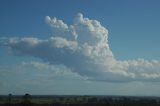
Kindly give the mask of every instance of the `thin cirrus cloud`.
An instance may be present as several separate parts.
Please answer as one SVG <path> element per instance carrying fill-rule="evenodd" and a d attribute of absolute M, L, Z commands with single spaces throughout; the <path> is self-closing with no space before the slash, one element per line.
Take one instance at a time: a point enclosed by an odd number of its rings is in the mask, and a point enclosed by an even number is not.
<path fill-rule="evenodd" d="M 88 18 L 84 18 L 82 14 L 80 13 L 75 16 L 74 20 L 73 25 L 69 25 L 65 24 L 62 20 L 59 20 L 55 18 L 51 19 L 48 15 L 45 18 L 46 23 L 52 28 L 53 32 L 53 36 L 47 39 L 42 39 L 30 37 L 18 38 L 19 37 L 9 38 L 4 37 L 0 39 L 0 44 L 8 47 L 11 52 L 17 55 L 24 55 L 36 57 L 41 59 L 45 62 L 49 63 L 51 65 L 63 65 L 71 70 L 71 72 L 76 73 L 82 77 L 84 77 L 91 81 L 97 81 L 120 82 L 143 81 L 149 81 L 160 82 L 160 61 L 154 60 L 149 61 L 144 59 L 140 59 L 130 60 L 123 61 L 115 59 L 113 54 L 109 46 L 108 39 L 108 30 L 100 24 L 100 22 L 96 20 L 92 20 Z"/>

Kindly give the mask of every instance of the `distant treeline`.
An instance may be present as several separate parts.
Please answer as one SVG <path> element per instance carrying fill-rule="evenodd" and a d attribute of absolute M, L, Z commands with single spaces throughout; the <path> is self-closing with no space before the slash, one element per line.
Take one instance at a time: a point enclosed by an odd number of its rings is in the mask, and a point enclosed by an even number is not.
<path fill-rule="evenodd" d="M 7 95 L 9 96 L 0 96 L 0 106 L 160 106 L 160 98 L 158 97 L 139 97 L 115 96 L 31 96 L 30 94 L 26 94 L 23 96 L 15 96 L 11 94 Z"/>

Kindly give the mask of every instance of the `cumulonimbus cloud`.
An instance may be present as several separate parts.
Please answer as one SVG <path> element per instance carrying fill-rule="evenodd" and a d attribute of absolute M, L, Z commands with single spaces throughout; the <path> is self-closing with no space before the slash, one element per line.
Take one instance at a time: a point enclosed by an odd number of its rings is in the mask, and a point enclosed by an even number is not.
<path fill-rule="evenodd" d="M 45 17 L 45 22 L 53 29 L 53 33 L 51 38 L 46 39 L 42 39 L 29 37 L 19 38 L 16 37 L 12 38 L 6 38 L 4 37 L 0 39 L 0 44 L 8 47 L 14 54 L 21 55 L 33 56 L 41 59 L 45 62 L 49 62 L 51 64 L 60 64 L 64 65 L 69 68 L 72 72 L 77 73 L 82 76 L 87 77 L 88 80 L 103 81 L 121 82 L 140 81 L 160 81 L 160 61 L 154 60 L 149 61 L 144 59 L 126 60 L 127 61 L 116 60 L 109 46 L 108 39 L 108 30 L 104 27 L 96 20 L 92 20 L 88 18 L 84 18 L 82 14 L 80 13 L 75 16 L 74 20 L 73 25 L 69 25 L 65 24 L 62 20 L 59 20 L 55 18 L 52 19 L 48 16 Z"/>

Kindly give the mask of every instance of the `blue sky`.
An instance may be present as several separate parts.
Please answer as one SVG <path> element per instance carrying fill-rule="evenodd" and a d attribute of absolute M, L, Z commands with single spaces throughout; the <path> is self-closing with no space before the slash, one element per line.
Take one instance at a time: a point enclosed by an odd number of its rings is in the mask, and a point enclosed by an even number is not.
<path fill-rule="evenodd" d="M 160 61 L 160 51 L 159 47 L 160 43 L 159 41 L 160 37 L 160 12 L 159 14 L 160 6 L 160 0 L 120 0 L 122 1 L 114 0 L 71 0 L 16 0 L 12 1 L 8 0 L 0 0 L 0 37 L 6 37 L 11 38 L 15 37 L 22 38 L 28 38 L 32 37 L 44 40 L 50 38 L 55 31 L 46 24 L 45 19 L 46 16 L 55 17 L 61 20 L 69 26 L 73 24 L 73 19 L 77 13 L 82 13 L 84 17 L 86 17 L 92 20 L 96 20 L 100 22 L 103 27 L 107 28 L 109 32 L 108 39 L 110 49 L 116 59 L 120 61 L 125 61 L 132 60 L 139 61 L 136 59 L 140 58 L 144 59 L 144 66 L 147 62 L 152 64 L 156 71 L 152 77 L 159 73 L 159 66 L 154 64 L 153 60 Z M 33 94 L 82 94 L 125 95 L 160 95 L 159 90 L 160 89 L 158 76 L 150 81 L 144 79 L 138 78 L 136 80 L 124 82 L 117 82 L 111 81 L 107 79 L 107 81 L 101 81 L 97 80 L 97 76 L 94 80 L 82 80 L 81 76 L 76 77 L 75 73 L 69 72 L 63 76 L 61 76 L 53 70 L 69 70 L 68 64 L 64 64 L 67 58 L 62 58 L 62 61 L 61 61 L 57 61 L 59 65 L 60 62 L 66 66 L 58 66 L 54 66 L 53 61 L 45 58 L 36 54 L 31 53 L 27 54 L 22 50 L 20 56 L 19 54 L 9 53 L 6 46 L 0 46 L 0 72 L 1 70 L 0 79 L 0 84 L 3 86 L 0 90 L 0 94 L 6 94 L 10 93 L 17 94 L 24 94 L 27 92 Z M 34 64 L 42 66 L 42 69 L 37 68 Z M 78 74 L 82 75 L 87 73 L 82 73 L 78 70 Z M 72 55 L 68 55 L 70 56 L 72 61 Z M 43 67 L 46 71 L 42 71 Z M 95 65 L 93 64 L 89 64 L 90 66 Z M 143 69 L 148 70 L 146 67 Z M 52 53 L 53 51 L 47 51 Z M 131 78 L 126 80 L 132 80 Z M 12 46 L 8 45 L 13 49 Z M 55 68 L 52 67 L 59 67 Z M 22 43 L 23 46 L 23 40 Z"/>

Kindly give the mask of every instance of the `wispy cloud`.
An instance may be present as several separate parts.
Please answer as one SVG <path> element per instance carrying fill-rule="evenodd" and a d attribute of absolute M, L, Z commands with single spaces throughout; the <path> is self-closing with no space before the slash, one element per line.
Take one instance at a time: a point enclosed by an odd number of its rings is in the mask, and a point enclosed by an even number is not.
<path fill-rule="evenodd" d="M 115 59 L 113 54 L 109 46 L 108 39 L 108 30 L 104 27 L 96 20 L 92 20 L 88 18 L 84 18 L 82 14 L 80 13 L 75 16 L 73 25 L 67 25 L 61 20 L 54 18 L 53 19 L 48 16 L 46 16 L 45 20 L 48 25 L 53 29 L 53 34 L 51 38 L 45 39 L 33 38 L 29 37 L 23 38 L 4 38 L 6 37 L 0 39 L 0 44 L 8 46 L 13 53 L 17 55 L 24 55 L 37 57 L 41 59 L 46 62 L 50 64 L 43 63 L 45 64 L 33 64 L 34 66 L 37 65 L 43 68 L 50 67 L 50 65 L 64 65 L 68 69 L 74 73 L 76 73 L 80 76 L 85 77 L 89 80 L 94 81 L 104 81 L 119 82 L 142 81 L 160 81 L 160 61 L 154 60 L 148 61 L 150 60 L 141 59 L 129 60 L 123 61 Z"/>

